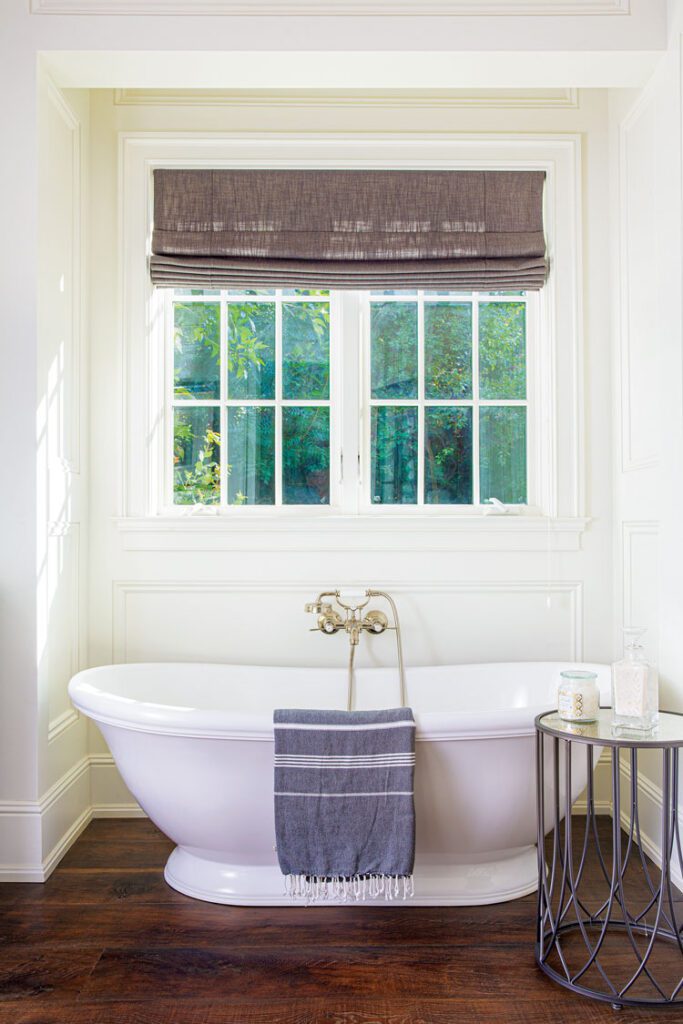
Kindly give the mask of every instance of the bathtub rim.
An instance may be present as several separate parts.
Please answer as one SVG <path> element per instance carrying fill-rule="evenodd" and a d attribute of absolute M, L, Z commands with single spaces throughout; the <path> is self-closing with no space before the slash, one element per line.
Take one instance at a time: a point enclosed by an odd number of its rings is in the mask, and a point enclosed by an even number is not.
<path fill-rule="evenodd" d="M 186 738 L 273 742 L 273 730 L 269 712 L 256 713 L 216 709 L 180 708 L 174 705 L 139 701 L 100 689 L 89 681 L 93 676 L 108 673 L 115 669 L 190 667 L 194 664 L 215 665 L 225 670 L 238 666 L 220 663 L 166 662 L 137 662 L 93 667 L 81 671 L 72 677 L 68 687 L 69 697 L 77 710 L 99 724 L 152 735 L 174 736 Z M 468 711 L 415 711 L 418 741 L 477 740 L 533 736 L 535 732 L 534 722 L 537 715 L 553 710 L 549 699 L 541 703 L 514 708 Z M 493 667 L 548 664 L 555 665 L 559 662 L 525 662 L 476 663 L 478 667 L 489 664 Z M 577 662 L 582 665 L 606 669 L 604 664 Z M 273 670 L 273 666 L 253 666 L 248 668 L 263 667 L 264 671 Z M 464 669 L 467 665 L 453 666 Z"/>

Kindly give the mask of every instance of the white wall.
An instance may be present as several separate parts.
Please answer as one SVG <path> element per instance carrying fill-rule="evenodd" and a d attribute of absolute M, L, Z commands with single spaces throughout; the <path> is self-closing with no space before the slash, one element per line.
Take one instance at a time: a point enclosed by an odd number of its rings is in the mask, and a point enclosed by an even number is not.
<path fill-rule="evenodd" d="M 98 90 L 91 95 L 91 208 L 92 212 L 91 433 L 97 440 L 92 467 L 89 649 L 92 664 L 121 660 L 202 660 L 313 665 L 343 664 L 346 654 L 343 640 L 310 635 L 302 604 L 325 586 L 354 582 L 383 586 L 396 595 L 402 616 L 408 664 L 539 658 L 606 660 L 611 656 L 611 537 L 607 231 L 607 110 L 605 93 L 552 93 L 471 103 L 461 98 L 446 105 L 424 101 L 420 108 L 385 101 L 347 103 L 334 98 L 276 100 L 214 96 L 200 105 L 183 96 L 163 104 L 159 96 Z M 581 485 L 590 526 L 573 550 L 549 551 L 545 534 L 503 538 L 485 532 L 434 534 L 429 526 L 401 528 L 378 541 L 340 528 L 329 532 L 233 532 L 208 521 L 179 530 L 147 522 L 141 531 L 120 520 L 125 462 L 121 439 L 123 342 L 119 303 L 117 236 L 118 133 L 136 131 L 195 132 L 272 131 L 378 132 L 581 133 L 583 146 L 584 319 L 582 396 L 586 428 L 590 433 Z M 124 813 L 128 798 L 96 732 L 92 741 L 98 764 L 93 770 L 93 800 L 100 813 Z M 393 664 L 393 647 L 380 639 L 371 646 L 376 663 Z M 361 663 L 370 657 L 369 645 L 362 645 Z"/>
<path fill-rule="evenodd" d="M 83 457 L 80 472 L 58 472 L 55 493 L 67 486 L 73 498 L 70 513 L 57 518 L 65 535 L 46 540 L 50 486 L 36 471 L 36 415 L 45 391 L 51 341 L 39 335 L 36 311 L 41 262 L 38 246 L 38 64 L 43 59 L 55 67 L 60 87 L 225 86 L 226 67 L 239 70 L 257 42 L 271 56 L 261 64 L 285 86 L 292 60 L 275 60 L 273 54 L 304 50 L 321 57 L 294 61 L 310 72 L 309 86 L 328 64 L 334 77 L 352 66 L 355 85 L 369 85 L 360 75 L 399 75 L 412 68 L 414 88 L 427 87 L 433 67 L 441 87 L 641 85 L 665 41 L 664 0 L 632 0 L 628 15 L 616 4 L 568 3 L 572 16 L 559 15 L 556 0 L 532 0 L 537 17 L 498 17 L 495 3 L 483 5 L 486 17 L 296 18 L 191 18 L 149 15 L 160 4 L 133 0 L 126 10 L 144 15 L 97 16 L 108 7 L 104 0 L 36 0 L 34 15 L 27 0 L 3 0 L 0 13 L 0 88 L 9 101 L 0 107 L 0 138 L 11 141 L 11 158 L 0 161 L 3 243 L 0 249 L 0 285 L 3 313 L 2 437 L 5 491 L 0 506 L 1 569 L 0 864 L 5 877 L 40 877 L 50 866 L 51 828 L 42 819 L 71 790 L 78 795 L 59 826 L 66 842 L 81 818 L 84 782 L 90 773 L 102 812 L 126 801 L 106 760 L 92 754 L 79 776 L 83 723 L 71 722 L 60 736 L 58 729 L 70 659 L 78 647 L 72 622 L 64 637 L 58 625 L 74 595 L 76 521 L 84 551 Z M 610 386 L 607 370 L 604 102 L 588 95 L 579 110 L 552 105 L 515 111 L 464 110 L 447 102 L 430 111 L 414 106 L 407 120 L 399 107 L 385 105 L 327 113 L 294 104 L 292 109 L 113 109 L 107 96 L 95 101 L 99 193 L 91 235 L 97 254 L 112 264 L 118 234 L 115 213 L 115 130 L 127 127 L 290 126 L 304 130 L 317 116 L 327 125 L 376 128 L 436 127 L 440 130 L 563 130 L 584 133 L 587 421 L 593 435 L 606 436 Z M 196 623 L 203 581 L 220 580 L 214 633 L 202 626 L 200 648 L 221 656 L 230 649 L 234 626 L 223 644 L 219 633 L 236 601 L 222 581 L 282 578 L 302 581 L 300 592 L 276 595 L 276 609 L 287 614 L 267 656 L 294 659 L 302 641 L 323 641 L 305 634 L 299 603 L 315 578 L 336 576 L 345 568 L 339 556 L 318 553 L 307 569 L 296 552 L 274 562 L 269 554 L 135 552 L 113 529 L 116 501 L 110 485 L 119 467 L 99 465 L 98 432 L 121 407 L 111 387 L 119 378 L 120 335 L 117 322 L 101 316 L 92 339 L 97 361 L 92 390 L 102 415 L 93 424 L 93 466 L 98 468 L 91 514 L 100 561 L 90 574 L 96 586 L 89 625 L 95 662 L 113 657 L 113 607 L 120 613 L 117 636 L 127 638 L 129 656 L 150 656 L 159 640 L 136 627 L 135 615 L 154 617 L 173 596 L 174 581 L 200 586 L 187 604 Z M 587 511 L 596 518 L 582 551 L 554 556 L 551 576 L 583 584 L 583 611 L 578 620 L 586 656 L 608 657 L 609 582 L 605 564 L 610 519 L 608 445 L 602 442 L 587 454 Z M 537 551 L 481 555 L 459 549 L 439 559 L 435 577 L 446 585 L 498 580 L 511 586 L 546 579 L 545 559 Z M 430 633 L 409 636 L 409 656 L 432 659 L 481 656 L 491 642 L 465 619 L 455 631 L 451 615 Z M 537 614 L 536 653 L 543 655 L 546 610 L 528 588 L 495 591 L 497 621 L 505 621 L 505 655 L 526 646 L 526 634 L 506 612 Z M 52 584 L 37 597 L 37 563 L 47 547 L 64 556 L 52 621 L 43 617 Z M 373 579 L 398 577 L 395 557 L 371 552 L 356 552 L 353 570 Z M 558 597 L 546 646 L 570 645 L 572 612 Z M 419 598 L 405 597 L 408 619 L 435 613 L 440 602 L 422 590 Z M 100 274 L 88 293 L 94 304 L 111 302 L 117 283 L 113 275 Z M 423 560 L 414 552 L 403 559 L 400 573 L 408 583 L 424 577 Z M 176 641 L 176 654 L 197 654 L 185 629 Z M 79 121 L 82 144 L 85 108 L 77 96 L 67 98 Z M 676 533 L 671 496 L 669 526 L 661 516 L 660 537 Z M 306 648 L 308 657 L 331 658 L 332 647 Z M 108 592 L 114 580 L 133 582 L 133 589 L 117 588 L 117 603 Z M 38 635 L 51 656 L 39 666 L 36 654 Z M 661 650 L 673 650 L 673 622 Z M 70 128 L 59 126 L 63 157 Z M 613 12 L 583 16 L 581 11 L 611 8 Z M 216 54 L 217 39 L 233 52 Z M 144 590 L 150 579 L 159 590 Z M 106 456 L 117 458 L 108 442 Z"/>
<path fill-rule="evenodd" d="M 86 822 L 90 803 L 87 770 L 87 730 L 68 699 L 67 681 L 85 663 L 87 638 L 83 619 L 87 601 L 87 472 L 88 464 L 87 283 L 86 227 L 88 160 L 89 97 L 86 91 L 61 92 L 46 76 L 41 76 L 38 118 L 39 148 L 39 249 L 37 438 L 38 460 L 37 604 L 38 714 L 39 740 L 38 778 L 42 820 L 42 858 L 48 865 L 57 861 L 62 849 Z"/>
<path fill-rule="evenodd" d="M 683 536 L 680 525 L 683 496 L 683 367 L 681 198 L 683 185 L 681 157 L 681 40 L 683 5 L 677 2 L 670 4 L 671 21 L 668 50 L 649 84 L 640 92 L 615 92 L 610 96 L 613 296 L 614 300 L 614 352 L 615 520 L 614 539 L 615 591 L 615 650 L 621 649 L 621 627 L 632 625 L 647 627 L 647 652 L 659 664 L 661 708 L 683 711 L 683 647 L 680 640 L 683 617 Z M 658 755 L 640 758 L 642 818 L 648 852 L 658 855 L 661 768 Z"/>
<path fill-rule="evenodd" d="M 34 628 L 14 622 L 14 628 L 34 651 L 32 672 L 8 676 L 6 699 L 15 693 L 32 713 L 26 722 L 28 738 L 16 732 L 2 748 L 13 761 L 1 775 L 6 792 L 13 796 L 0 805 L 0 877 L 43 879 L 89 819 L 90 798 L 86 724 L 75 712 L 67 696 L 67 681 L 85 660 L 86 635 L 84 628 L 87 534 L 85 487 L 87 464 L 87 378 L 85 374 L 85 227 L 89 108 L 87 92 L 64 94 L 43 74 L 38 88 L 38 158 L 37 338 L 31 432 L 36 483 L 35 565 L 21 580 L 32 590 Z M 18 483 L 6 467 L 8 487 L 12 479 L 13 500 L 19 505 Z M 19 428 L 16 424 L 5 445 L 10 451 Z M 22 311 L 31 317 L 30 303 Z"/>

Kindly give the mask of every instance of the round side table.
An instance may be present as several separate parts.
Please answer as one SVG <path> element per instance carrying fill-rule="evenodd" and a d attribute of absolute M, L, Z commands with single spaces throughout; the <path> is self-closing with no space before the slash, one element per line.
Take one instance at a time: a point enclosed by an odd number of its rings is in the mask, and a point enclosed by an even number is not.
<path fill-rule="evenodd" d="M 536 717 L 538 852 L 539 881 L 536 961 L 543 973 L 574 993 L 611 1003 L 616 1010 L 624 1006 L 683 1006 L 683 894 L 675 886 L 671 878 L 683 879 L 683 851 L 677 810 L 679 790 L 679 750 L 683 745 L 683 715 L 661 712 L 658 727 L 651 733 L 613 731 L 610 709 L 601 709 L 595 723 L 567 723 L 554 711 Z M 639 811 L 638 754 L 649 750 L 648 764 L 661 763 L 661 805 L 657 835 L 652 836 L 662 854 L 661 872 L 645 856 Z M 603 748 L 611 748 L 611 824 L 605 831 L 596 814 L 594 769 Z M 572 819 L 572 778 L 585 771 L 587 778 L 586 813 L 579 826 Z"/>

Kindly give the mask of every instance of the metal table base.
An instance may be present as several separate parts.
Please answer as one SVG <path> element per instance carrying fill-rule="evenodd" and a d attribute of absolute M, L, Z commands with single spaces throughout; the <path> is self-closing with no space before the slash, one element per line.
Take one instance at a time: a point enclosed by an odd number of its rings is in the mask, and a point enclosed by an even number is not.
<path fill-rule="evenodd" d="M 537 791 L 539 880 L 536 963 L 547 976 L 574 993 L 611 1003 L 616 1010 L 626 1006 L 683 1006 L 683 898 L 672 882 L 672 868 L 683 879 L 683 852 L 677 811 L 679 791 L 679 745 L 683 743 L 683 718 L 672 715 L 681 731 L 680 740 L 659 739 L 656 734 L 641 738 L 605 737 L 607 720 L 602 711 L 603 721 L 594 730 L 561 724 L 555 713 L 537 717 Z M 655 750 L 662 763 L 662 808 L 658 840 L 663 859 L 661 872 L 649 863 L 644 852 L 639 813 L 638 752 L 644 746 Z M 597 750 L 605 745 L 611 747 L 611 840 L 600 833 L 596 812 L 594 768 Z M 572 819 L 572 778 L 584 765 L 587 778 L 587 810 L 579 828 Z M 591 887 L 587 886 L 587 864 L 591 864 Z M 662 943 L 667 943 L 667 955 L 661 958 Z M 595 874 L 600 878 L 600 892 L 595 887 Z"/>

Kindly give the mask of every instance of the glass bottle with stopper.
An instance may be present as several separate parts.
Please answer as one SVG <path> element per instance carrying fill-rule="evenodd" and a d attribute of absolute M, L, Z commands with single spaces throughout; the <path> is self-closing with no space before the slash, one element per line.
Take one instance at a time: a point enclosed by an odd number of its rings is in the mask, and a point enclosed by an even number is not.
<path fill-rule="evenodd" d="M 646 660 L 641 640 L 646 630 L 641 628 L 625 628 L 624 633 L 624 657 L 613 665 L 612 674 L 612 721 L 615 728 L 645 732 L 651 732 L 657 725 L 659 708 L 658 703 L 658 677 L 656 668 Z"/>

